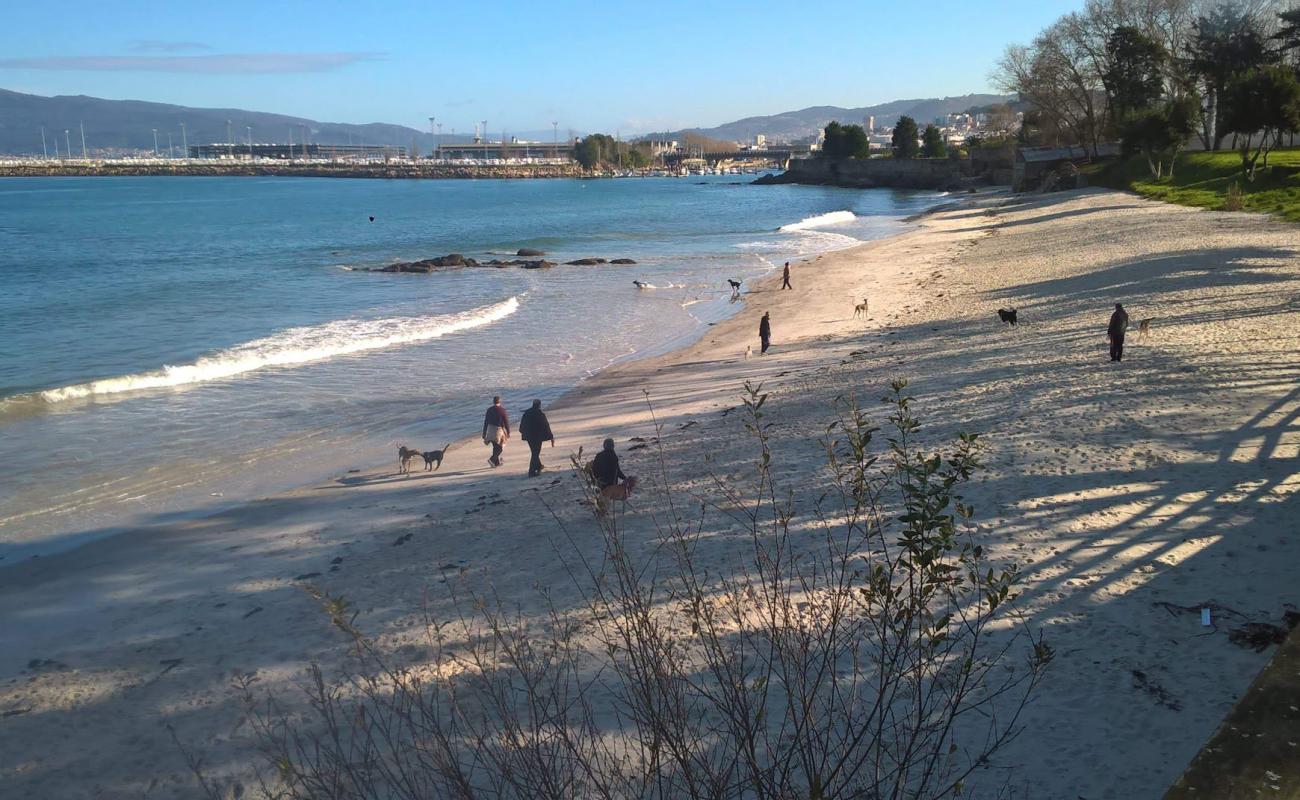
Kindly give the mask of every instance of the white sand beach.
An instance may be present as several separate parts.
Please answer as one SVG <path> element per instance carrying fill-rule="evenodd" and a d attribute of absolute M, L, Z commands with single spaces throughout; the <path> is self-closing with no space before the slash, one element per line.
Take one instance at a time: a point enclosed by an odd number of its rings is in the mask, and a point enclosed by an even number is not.
<path fill-rule="evenodd" d="M 671 484 L 683 490 L 744 469 L 754 452 L 736 408 L 746 379 L 765 385 L 778 482 L 790 488 L 817 483 L 826 463 L 818 440 L 835 414 L 834 397 L 850 394 L 874 404 L 895 377 L 907 377 L 929 441 L 942 442 L 965 430 L 985 435 L 987 467 L 966 494 L 993 562 L 1019 561 L 1025 576 L 1020 606 L 1058 654 L 1022 721 L 1025 732 L 993 760 L 986 780 L 1040 798 L 1156 798 L 1174 780 L 1269 657 L 1229 643 L 1227 630 L 1242 620 L 1277 621 L 1287 603 L 1300 603 L 1300 520 L 1292 494 L 1300 490 L 1300 229 L 1265 217 L 1162 205 L 1111 191 L 1083 191 L 1044 196 L 980 195 L 922 218 L 911 232 L 793 266 L 794 291 L 779 291 L 779 274 L 748 290 L 743 311 L 682 351 L 617 366 L 584 383 L 548 412 L 558 442 L 542 452 L 549 471 L 528 480 L 526 446 L 512 440 L 502 470 L 489 470 L 483 445 L 468 438 L 454 447 L 439 472 L 396 475 L 396 461 L 210 517 L 139 530 L 0 570 L 0 794 L 16 798 L 193 798 L 196 786 L 167 726 L 225 783 L 249 780 L 250 730 L 228 685 L 233 672 L 256 672 L 262 688 L 290 690 L 310 662 L 336 667 L 346 644 L 301 585 L 308 582 L 352 600 L 361 626 L 408 661 L 421 658 L 424 611 L 445 608 L 444 575 L 460 573 L 477 588 L 493 587 L 505 603 L 540 612 L 539 586 L 561 604 L 578 602 L 557 550 L 561 537 L 540 493 L 574 531 L 591 530 L 590 539 L 564 543 L 598 557 L 601 542 L 567 465 L 569 453 L 614 436 L 628 473 L 650 473 L 661 452 Z M 627 509 L 628 547 L 653 549 L 656 493 L 644 491 Z M 719 520 L 702 558 L 718 570 L 743 557 L 746 543 Z M 1108 363 L 1104 329 L 1117 300 L 1134 319 L 1123 363 Z M 771 314 L 775 341 L 770 355 L 745 357 L 763 311 Z M 632 449 L 632 439 L 656 434 L 647 397 L 663 430 L 660 446 Z M 1175 608 L 1212 606 L 1217 629 Z M 1001 325 L 999 307 L 1019 309 L 1019 326 Z M 863 296 L 871 300 L 867 321 L 851 315 Z M 1139 340 L 1136 321 L 1153 317 L 1150 336 Z M 531 398 L 507 397 L 514 417 Z"/>

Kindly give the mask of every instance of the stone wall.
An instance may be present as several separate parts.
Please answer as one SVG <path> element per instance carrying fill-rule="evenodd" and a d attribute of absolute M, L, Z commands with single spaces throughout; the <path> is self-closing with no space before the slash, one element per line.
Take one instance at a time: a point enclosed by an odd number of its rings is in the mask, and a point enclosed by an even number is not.
<path fill-rule="evenodd" d="M 833 159 L 813 158 L 792 160 L 784 174 L 760 177 L 758 183 L 792 183 L 866 188 L 883 187 L 950 190 L 966 188 L 983 183 L 1008 183 L 1011 163 L 1000 155 L 996 158 L 958 159 L 897 159 L 889 158 L 857 159 Z"/>

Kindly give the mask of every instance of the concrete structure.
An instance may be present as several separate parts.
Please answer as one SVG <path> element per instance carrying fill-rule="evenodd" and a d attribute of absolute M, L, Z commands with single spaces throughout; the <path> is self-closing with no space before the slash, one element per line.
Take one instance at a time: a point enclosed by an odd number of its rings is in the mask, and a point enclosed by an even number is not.
<path fill-rule="evenodd" d="M 229 160 L 268 159 L 286 160 L 297 159 L 340 161 L 366 161 L 396 159 L 406 159 L 408 149 L 398 146 L 372 145 L 289 144 L 237 143 L 213 143 L 188 147 L 189 157 L 196 159 L 225 159 Z"/>
<path fill-rule="evenodd" d="M 476 142 L 438 145 L 433 155 L 434 159 L 455 161 L 468 160 L 483 160 L 494 161 L 524 159 L 553 159 L 572 160 L 576 142 L 566 140 L 557 143 L 512 141 L 508 142 Z"/>

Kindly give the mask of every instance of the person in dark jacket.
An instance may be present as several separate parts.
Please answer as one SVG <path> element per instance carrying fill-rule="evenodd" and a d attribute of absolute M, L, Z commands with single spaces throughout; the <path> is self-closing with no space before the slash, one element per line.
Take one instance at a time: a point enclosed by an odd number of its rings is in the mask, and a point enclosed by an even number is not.
<path fill-rule="evenodd" d="M 508 439 L 510 434 L 510 425 L 507 412 L 502 405 L 500 396 L 494 396 L 492 405 L 486 410 L 483 428 L 483 443 L 492 445 L 492 454 L 487 461 L 494 468 L 502 465 L 503 461 L 501 457 L 505 443 Z"/>
<path fill-rule="evenodd" d="M 539 474 L 545 468 L 540 459 L 540 452 L 543 444 L 549 440 L 554 448 L 554 437 L 547 418 L 541 407 L 541 401 L 534 399 L 531 407 L 522 414 L 519 423 L 519 435 L 529 446 L 531 453 L 528 476 L 533 477 Z"/>
<path fill-rule="evenodd" d="M 1122 361 L 1124 341 L 1126 332 L 1129 322 L 1129 316 L 1120 303 L 1115 303 L 1115 310 L 1112 315 L 1108 327 L 1108 336 L 1110 343 L 1110 361 L 1115 362 Z"/>
<path fill-rule="evenodd" d="M 792 289 L 790 282 L 790 264 L 787 260 L 784 265 L 783 274 L 783 281 L 782 290 L 788 289 Z"/>
<path fill-rule="evenodd" d="M 627 500 L 637 485 L 637 477 L 624 475 L 620 467 L 619 459 L 616 453 L 614 440 L 606 438 L 603 443 L 602 451 L 595 456 L 589 467 L 599 490 L 598 507 L 603 513 L 607 508 L 606 500 Z"/>
<path fill-rule="evenodd" d="M 765 312 L 760 321 L 759 332 L 761 347 L 760 354 L 765 354 L 770 347 L 771 331 L 770 318 L 769 313 Z"/>

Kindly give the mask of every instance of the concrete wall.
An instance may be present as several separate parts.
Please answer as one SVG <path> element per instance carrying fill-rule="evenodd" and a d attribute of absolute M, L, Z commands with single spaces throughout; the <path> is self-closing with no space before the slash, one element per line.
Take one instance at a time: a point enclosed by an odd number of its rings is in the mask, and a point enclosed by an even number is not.
<path fill-rule="evenodd" d="M 1005 158 L 955 159 L 849 159 L 835 160 L 819 158 L 793 159 L 784 174 L 759 179 L 764 183 L 794 183 L 868 188 L 884 187 L 928 189 L 955 189 L 968 187 L 978 183 L 1005 183 L 1009 181 L 1011 162 Z"/>

